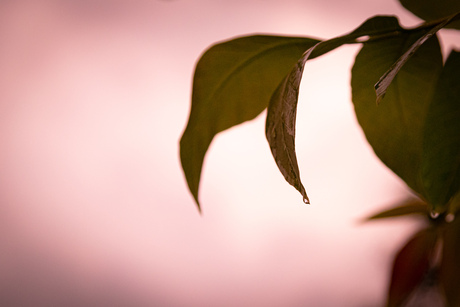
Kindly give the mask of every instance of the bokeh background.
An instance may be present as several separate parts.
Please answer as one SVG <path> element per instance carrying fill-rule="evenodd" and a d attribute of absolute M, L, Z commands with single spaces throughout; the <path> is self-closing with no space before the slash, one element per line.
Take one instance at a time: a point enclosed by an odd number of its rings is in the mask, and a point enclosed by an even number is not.
<path fill-rule="evenodd" d="M 404 26 L 413 26 L 421 21 L 402 8 L 396 0 L 332 0 L 220 0 L 2 0 L 0 4 L 0 302 L 2 306 L 290 306 L 382 306 L 386 295 L 392 258 L 400 246 L 419 225 L 419 221 L 407 218 L 384 222 L 361 223 L 363 218 L 407 196 L 409 192 L 404 184 L 377 160 L 357 124 L 350 99 L 350 69 L 359 46 L 347 46 L 307 63 L 301 91 L 298 114 L 297 149 L 302 177 L 313 205 L 304 205 L 301 196 L 285 182 L 275 165 L 264 136 L 265 112 L 255 120 L 231 129 L 215 139 L 206 158 L 200 193 L 203 211 L 200 215 L 187 188 L 178 158 L 178 141 L 188 118 L 193 70 L 199 55 L 212 43 L 236 36 L 258 33 L 329 38 L 348 32 L 372 15 L 381 14 L 397 15 Z M 453 32 L 443 31 L 442 40 L 446 50 L 453 45 L 460 46 L 460 39 Z"/>

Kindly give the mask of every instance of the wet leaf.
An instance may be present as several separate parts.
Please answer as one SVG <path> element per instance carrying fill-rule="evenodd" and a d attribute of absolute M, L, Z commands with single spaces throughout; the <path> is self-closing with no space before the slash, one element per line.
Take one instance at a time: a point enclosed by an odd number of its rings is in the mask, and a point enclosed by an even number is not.
<path fill-rule="evenodd" d="M 428 110 L 423 135 L 422 178 L 427 198 L 432 206 L 432 210 L 443 212 L 446 208 L 447 203 L 460 189 L 460 52 L 452 51 L 446 62 L 439 78 L 433 98 Z"/>
<path fill-rule="evenodd" d="M 414 214 L 427 216 L 428 212 L 428 207 L 427 203 L 420 199 L 411 197 L 411 198 L 403 200 L 403 201 L 396 204 L 390 209 L 382 211 L 367 218 L 364 220 L 366 221 L 378 219 L 397 217 L 408 215 L 414 215 Z"/>
<path fill-rule="evenodd" d="M 193 83 L 192 104 L 188 123 L 180 142 L 180 155 L 183 168 L 189 188 L 195 199 L 199 209 L 198 191 L 204 157 L 212 140 L 217 133 L 254 118 L 266 108 L 272 94 L 297 60 L 306 50 L 318 42 L 316 39 L 304 38 L 269 36 L 255 36 L 241 37 L 214 45 L 203 54 L 196 66 Z"/>
<path fill-rule="evenodd" d="M 435 0 L 437 1 L 429 0 L 399 0 L 402 5 L 407 9 L 420 18 L 426 21 L 432 21 L 441 19 L 450 16 L 455 13 L 460 12 L 460 1 L 456 0 Z M 460 21 L 457 21 L 447 26 L 449 28 L 460 29 Z"/>
<path fill-rule="evenodd" d="M 440 268 L 440 282 L 444 292 L 447 302 L 447 306 L 460 306 L 460 293 L 459 289 L 460 281 L 460 267 L 459 263 L 460 255 L 460 219 L 456 218 L 454 221 L 446 226 L 443 236 L 443 245 L 442 258 Z"/>
<path fill-rule="evenodd" d="M 394 260 L 387 304 L 388 307 L 395 307 L 402 306 L 403 304 L 417 288 L 423 280 L 430 267 L 430 262 L 433 256 L 437 238 L 435 230 L 431 229 L 426 229 L 421 231 L 411 238 L 405 246 L 399 251 Z"/>
<path fill-rule="evenodd" d="M 356 57 L 352 70 L 352 99 L 355 109 L 355 113 L 368 141 L 381 161 L 406 182 L 409 187 L 419 194 L 424 195 L 424 191 L 420 179 L 420 169 L 421 161 L 423 128 L 429 104 L 433 95 L 436 82 L 442 68 L 442 55 L 436 35 L 426 41 L 401 69 L 392 82 L 387 91 L 384 103 L 376 107 L 373 83 L 424 33 L 408 31 L 387 39 L 366 43 Z"/>
<path fill-rule="evenodd" d="M 460 15 L 460 13 L 456 15 L 451 17 L 436 25 L 423 35 L 414 43 L 410 47 L 380 78 L 378 82 L 374 86 L 376 92 L 377 98 L 376 102 L 379 104 L 385 95 L 386 92 L 391 83 L 404 64 L 413 56 L 420 46 L 426 42 L 430 38 L 434 35 L 442 28 L 446 26 L 451 20 Z"/>
<path fill-rule="evenodd" d="M 392 33 L 401 29 L 398 24 L 397 19 L 393 17 L 388 17 L 378 16 L 368 20 L 355 30 L 349 34 L 329 40 L 318 43 L 306 51 L 277 89 L 271 99 L 268 109 L 266 124 L 266 135 L 271 151 L 280 171 L 283 175 L 288 183 L 297 189 L 301 194 L 305 203 L 309 203 L 309 199 L 300 178 L 300 173 L 297 161 L 295 149 L 295 133 L 296 115 L 299 91 L 302 76 L 305 64 L 309 59 L 319 56 L 347 43 L 354 43 L 359 38 L 363 36 L 368 36 L 373 37 L 380 34 Z"/>

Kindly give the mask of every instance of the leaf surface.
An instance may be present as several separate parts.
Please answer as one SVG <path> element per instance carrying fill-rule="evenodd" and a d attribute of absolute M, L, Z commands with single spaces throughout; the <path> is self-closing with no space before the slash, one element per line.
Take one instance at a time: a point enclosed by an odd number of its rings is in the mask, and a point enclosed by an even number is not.
<path fill-rule="evenodd" d="M 396 75 L 400 70 L 405 63 L 413 56 L 420 46 L 424 44 L 427 40 L 437 33 L 440 29 L 444 27 L 452 20 L 460 14 L 456 14 L 458 15 L 453 16 L 434 26 L 430 29 L 412 44 L 408 50 L 389 68 L 374 86 L 377 96 L 377 104 L 379 104 L 385 95 L 386 91 Z"/>
<path fill-rule="evenodd" d="M 399 0 L 401 4 L 415 15 L 422 19 L 426 21 L 432 21 L 440 19 L 445 18 L 460 11 L 460 1 L 456 0 L 438 0 L 434 1 L 432 0 Z M 446 27 L 451 28 L 460 29 L 460 21 L 456 21 Z"/>
<path fill-rule="evenodd" d="M 387 39 L 366 43 L 356 57 L 352 70 L 352 99 L 358 121 L 374 151 L 381 161 L 406 182 L 409 187 L 419 194 L 425 195 L 420 178 L 420 171 L 423 135 L 423 128 L 429 104 L 433 95 L 436 82 L 442 68 L 442 55 L 436 35 L 426 41 L 401 69 L 388 88 L 384 102 L 377 106 L 375 102 L 375 95 L 373 83 L 424 33 L 409 31 Z"/>
<path fill-rule="evenodd" d="M 377 16 L 366 21 L 354 31 L 346 35 L 318 43 L 305 52 L 292 69 L 277 89 L 271 99 L 268 109 L 266 124 L 266 136 L 274 158 L 280 171 L 288 183 L 297 189 L 301 194 L 305 203 L 309 203 L 309 199 L 301 180 L 295 149 L 295 131 L 297 107 L 300 84 L 306 61 L 326 53 L 346 43 L 355 43 L 357 39 L 363 36 L 370 36 L 371 38 L 378 35 L 392 33 L 401 29 L 396 18 L 383 16 Z"/>
<path fill-rule="evenodd" d="M 195 199 L 199 209 L 198 191 L 204 157 L 215 135 L 220 132 L 243 122 L 254 118 L 266 108 L 272 94 L 297 60 L 306 50 L 319 41 L 309 38 L 284 37 L 257 35 L 238 38 L 216 44 L 209 48 L 201 57 L 196 66 L 193 82 L 192 103 L 187 126 L 180 141 L 180 155 L 182 167 L 190 190 Z"/>
<path fill-rule="evenodd" d="M 432 206 L 432 210 L 441 212 L 445 210 L 448 202 L 460 189 L 460 52 L 452 51 L 446 62 L 439 78 L 433 98 L 429 107 L 425 123 L 423 139 L 422 172 L 422 179 L 427 198 Z"/>

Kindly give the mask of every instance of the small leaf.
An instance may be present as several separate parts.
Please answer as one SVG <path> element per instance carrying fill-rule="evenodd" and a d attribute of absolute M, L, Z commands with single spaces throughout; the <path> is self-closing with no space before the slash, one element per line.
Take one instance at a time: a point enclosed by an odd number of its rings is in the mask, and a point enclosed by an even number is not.
<path fill-rule="evenodd" d="M 306 51 L 277 89 L 271 99 L 268 109 L 266 124 L 266 135 L 271 151 L 280 171 L 283 175 L 288 183 L 295 187 L 301 194 L 305 203 L 309 203 L 309 199 L 300 178 L 300 173 L 297 161 L 295 149 L 295 133 L 296 115 L 299 91 L 302 76 L 305 64 L 309 59 L 319 56 L 332 50 L 346 43 L 354 43 L 358 37 L 369 35 L 371 37 L 379 34 L 393 32 L 400 29 L 396 18 L 378 16 L 368 20 L 355 30 L 349 34 L 329 40 L 318 43 Z"/>
<path fill-rule="evenodd" d="M 460 1 L 456 0 L 435 0 L 437 1 L 429 0 L 399 0 L 401 4 L 415 15 L 422 19 L 426 21 L 433 21 L 445 18 L 451 15 L 460 11 Z M 446 27 L 451 28 L 460 29 L 460 22 L 455 22 Z"/>
<path fill-rule="evenodd" d="M 402 306 L 404 303 L 416 289 L 418 285 L 420 285 L 429 269 L 434 253 L 437 237 L 436 232 L 432 229 L 426 229 L 421 231 L 411 238 L 405 246 L 399 251 L 394 260 L 388 297 L 387 306 L 392 307 Z"/>
<path fill-rule="evenodd" d="M 379 104 L 385 95 L 387 89 L 393 80 L 396 75 L 400 70 L 405 63 L 411 58 L 421 45 L 423 44 L 430 38 L 437 33 L 440 29 L 444 27 L 454 19 L 460 16 L 460 13 L 451 17 L 436 25 L 423 35 L 414 43 L 411 46 L 386 72 L 381 76 L 379 80 L 374 86 L 377 96 L 376 104 Z"/>
<path fill-rule="evenodd" d="M 366 221 L 378 219 L 397 217 L 401 216 L 414 214 L 423 215 L 427 216 L 428 212 L 428 207 L 427 203 L 422 200 L 418 198 L 411 197 L 411 198 L 405 200 L 396 204 L 393 208 L 380 212 L 369 217 L 364 220 Z"/>
<path fill-rule="evenodd" d="M 459 263 L 460 255 L 460 219 L 457 217 L 453 222 L 447 225 L 443 234 L 443 243 L 442 258 L 440 268 L 440 282 L 444 292 L 447 302 L 447 306 L 460 306 L 460 293 L 459 289 L 460 281 L 460 267 Z"/>
<path fill-rule="evenodd" d="M 424 191 L 420 178 L 420 171 L 422 147 L 422 132 L 429 104 L 433 95 L 436 83 L 443 66 L 441 50 L 436 35 L 426 42 L 408 61 L 401 69 L 388 89 L 384 102 L 377 107 L 375 103 L 375 93 L 373 89 L 373 80 L 377 80 L 404 52 L 410 46 L 421 36 L 420 32 L 407 31 L 386 39 L 373 42 L 366 43 L 356 57 L 352 70 L 352 99 L 358 121 L 363 130 L 368 141 L 381 161 L 406 182 L 409 187 L 424 197 Z"/>
<path fill-rule="evenodd" d="M 180 142 L 180 154 L 182 166 L 189 188 L 195 199 L 199 209 L 198 191 L 204 157 L 212 140 L 217 133 L 254 118 L 266 108 L 272 94 L 294 64 L 304 51 L 319 42 L 315 39 L 258 35 L 238 38 L 214 45 L 203 54 L 196 67 L 193 84 L 192 103 L 189 120 Z"/>
<path fill-rule="evenodd" d="M 427 198 L 432 206 L 432 210 L 440 212 L 444 211 L 448 202 L 460 189 L 460 52 L 452 51 L 446 62 L 439 78 L 433 98 L 429 107 L 425 123 L 423 139 L 422 169 L 421 174 Z"/>

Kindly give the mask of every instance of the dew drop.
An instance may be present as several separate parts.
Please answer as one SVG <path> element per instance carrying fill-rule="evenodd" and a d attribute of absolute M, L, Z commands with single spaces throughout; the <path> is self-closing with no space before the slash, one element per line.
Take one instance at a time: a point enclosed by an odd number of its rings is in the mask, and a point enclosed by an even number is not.
<path fill-rule="evenodd" d="M 308 197 L 305 196 L 303 199 L 303 202 L 306 204 L 310 204 L 310 202 L 308 198 Z"/>
<path fill-rule="evenodd" d="M 445 221 L 448 223 L 450 223 L 454 221 L 455 219 L 455 215 L 452 213 L 450 213 L 445 216 Z"/>
<path fill-rule="evenodd" d="M 430 213 L 430 217 L 434 219 L 438 218 L 440 214 L 439 213 L 435 211 L 431 211 Z"/>

